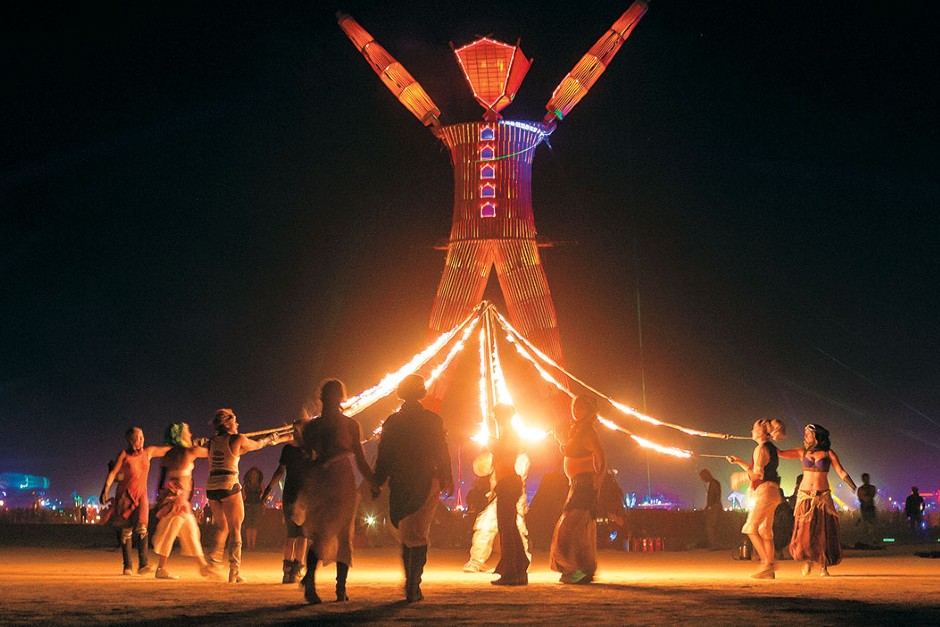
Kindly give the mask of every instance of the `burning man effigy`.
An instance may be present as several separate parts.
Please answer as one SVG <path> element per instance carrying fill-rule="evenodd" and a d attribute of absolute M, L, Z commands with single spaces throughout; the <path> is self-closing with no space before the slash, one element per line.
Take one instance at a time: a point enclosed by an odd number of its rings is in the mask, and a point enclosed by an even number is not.
<path fill-rule="evenodd" d="M 839 517 L 834 505 L 828 480 L 829 467 L 834 468 L 843 481 L 855 492 L 857 488 L 854 482 L 842 466 L 837 455 L 831 448 L 829 432 L 819 424 L 809 424 L 804 429 L 803 447 L 780 452 L 781 457 L 798 459 L 802 461 L 803 478 L 800 484 L 794 514 L 794 527 L 789 546 L 790 553 L 794 560 L 806 560 L 801 573 L 809 576 L 814 564 L 819 564 L 821 576 L 829 576 L 828 566 L 839 564 L 843 558 L 839 535 Z"/>
<path fill-rule="evenodd" d="M 398 529 L 402 546 L 402 559 L 406 578 L 405 587 L 406 599 L 410 603 L 424 599 L 420 586 L 428 551 L 430 528 L 442 492 L 449 493 L 453 488 L 450 459 L 442 420 L 439 415 L 424 408 L 420 402 L 426 394 L 425 381 L 421 376 L 412 374 L 405 377 L 398 386 L 398 396 L 405 402 L 397 412 L 389 416 L 383 424 L 372 488 L 373 496 L 377 498 L 384 483 L 389 481 L 390 497 L 390 518 L 392 525 Z"/>
<path fill-rule="evenodd" d="M 168 560 L 175 541 L 179 540 L 182 554 L 196 558 L 201 576 L 219 578 L 211 568 L 204 556 L 198 525 L 193 512 L 191 500 L 193 485 L 192 473 L 197 459 L 209 457 L 207 448 L 193 446 L 192 435 L 189 425 L 182 422 L 170 424 L 165 433 L 164 443 L 172 447 L 162 459 L 163 478 L 156 506 L 157 526 L 153 539 L 154 550 L 160 558 L 155 577 L 159 579 L 178 579 L 167 571 Z"/>
<path fill-rule="evenodd" d="M 107 503 L 107 495 L 113 482 L 120 476 L 115 492 L 114 503 L 108 515 L 110 522 L 122 530 L 123 575 L 133 575 L 131 556 L 133 540 L 135 536 L 138 544 L 138 574 L 149 574 L 153 569 L 148 562 L 148 527 L 149 509 L 148 482 L 150 463 L 153 458 L 162 457 L 170 450 L 170 446 L 151 446 L 144 448 L 144 432 L 138 427 L 133 427 L 124 434 L 129 446 L 120 452 L 113 467 L 107 476 L 100 497 L 101 504 Z"/>
<path fill-rule="evenodd" d="M 778 449 L 772 443 L 773 436 L 784 432 L 783 423 L 762 419 L 755 421 L 752 427 L 752 439 L 757 443 L 749 463 L 736 456 L 727 456 L 729 463 L 737 464 L 746 471 L 750 486 L 752 505 L 742 531 L 750 540 L 761 562 L 761 568 L 750 576 L 760 579 L 775 579 L 775 552 L 773 536 L 773 524 L 775 510 L 781 501 L 780 478 L 777 472 L 779 461 Z"/>
<path fill-rule="evenodd" d="M 360 424 L 342 413 L 341 405 L 346 399 L 345 385 L 337 379 L 327 379 L 320 386 L 321 414 L 306 424 L 302 434 L 303 446 L 312 460 L 302 489 L 294 505 L 294 522 L 302 527 L 309 544 L 306 559 L 306 574 L 303 579 L 305 600 L 312 605 L 322 602 L 316 591 L 315 576 L 319 560 L 327 564 L 336 561 L 336 601 L 349 601 L 346 589 L 348 570 L 352 563 L 352 546 L 355 518 L 360 498 L 356 483 L 354 464 L 366 481 L 370 481 L 374 473 L 365 458 L 361 443 L 362 437 Z"/>
<path fill-rule="evenodd" d="M 587 584 L 592 581 L 597 568 L 595 511 L 606 470 L 606 457 L 596 429 L 598 422 L 597 400 L 586 396 L 577 396 L 572 403 L 573 420 L 569 424 L 566 433 L 556 433 L 564 459 L 564 470 L 570 482 L 569 492 L 562 515 L 556 524 L 550 551 L 550 567 L 561 574 L 560 582 L 568 584 Z"/>

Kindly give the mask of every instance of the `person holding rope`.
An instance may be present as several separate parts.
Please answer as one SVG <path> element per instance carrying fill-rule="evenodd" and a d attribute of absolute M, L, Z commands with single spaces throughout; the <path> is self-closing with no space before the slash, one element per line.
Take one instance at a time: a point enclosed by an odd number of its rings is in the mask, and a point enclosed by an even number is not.
<path fill-rule="evenodd" d="M 781 500 L 780 478 L 777 472 L 779 461 L 779 450 L 772 444 L 771 439 L 781 439 L 785 434 L 785 425 L 781 421 L 761 419 L 753 423 L 751 437 L 757 444 L 752 454 L 752 461 L 749 463 L 736 456 L 727 456 L 728 462 L 739 466 L 745 470 L 750 483 L 752 506 L 741 532 L 748 536 L 762 564 L 761 568 L 750 576 L 757 579 L 775 579 L 775 550 L 773 538 L 773 524 L 775 511 Z"/>
<path fill-rule="evenodd" d="M 829 576 L 828 567 L 839 564 L 842 559 L 839 516 L 832 499 L 828 478 L 829 468 L 833 468 L 855 493 L 857 486 L 842 466 L 836 453 L 831 448 L 829 431 L 819 424 L 808 424 L 804 430 L 803 447 L 781 451 L 779 457 L 802 460 L 803 478 L 800 484 L 794 514 L 794 526 L 789 548 L 792 559 L 805 561 L 802 571 L 803 575 L 810 575 L 815 563 L 820 566 L 819 576 Z"/>
<path fill-rule="evenodd" d="M 566 584 L 587 584 L 592 581 L 597 567 L 596 553 L 597 543 L 595 512 L 606 471 L 606 457 L 596 428 L 598 423 L 598 409 L 596 399 L 588 396 L 576 396 L 572 403 L 572 420 L 563 434 L 556 433 L 564 459 L 564 470 L 571 484 L 562 515 L 555 527 L 550 550 L 550 568 L 561 573 L 560 582 Z"/>
<path fill-rule="evenodd" d="M 349 600 L 346 590 L 348 571 L 352 563 L 352 546 L 355 518 L 360 500 L 354 470 L 358 469 L 366 481 L 372 481 L 373 471 L 366 460 L 362 445 L 362 432 L 359 423 L 342 413 L 342 404 L 346 399 L 346 388 L 340 380 L 328 379 L 320 385 L 321 414 L 306 424 L 302 436 L 304 449 L 311 460 L 308 477 L 294 508 L 294 522 L 302 527 L 308 542 L 306 561 L 306 574 L 303 578 L 304 596 L 309 604 L 318 604 L 322 602 L 316 591 L 315 576 L 319 560 L 325 563 L 336 562 L 336 600 L 341 603 Z"/>
<path fill-rule="evenodd" d="M 142 575 L 152 573 L 153 567 L 148 564 L 148 534 L 147 530 L 150 509 L 149 505 L 148 486 L 150 463 L 153 458 L 163 457 L 172 447 L 166 446 L 154 446 L 144 447 L 144 433 L 140 427 L 132 427 L 125 434 L 128 445 L 117 457 L 106 478 L 100 497 L 101 504 L 107 503 L 107 495 L 114 480 L 120 473 L 121 477 L 115 491 L 115 502 L 108 515 L 108 519 L 117 528 L 121 529 L 121 541 L 124 575 L 133 575 L 131 552 L 134 536 L 138 544 L 138 574 Z"/>
<path fill-rule="evenodd" d="M 198 525 L 194 515 L 191 500 L 193 488 L 192 474 L 196 459 L 208 458 L 208 450 L 203 447 L 194 447 L 191 430 L 186 422 L 170 424 L 165 433 L 165 444 L 173 446 L 163 458 L 160 489 L 156 506 L 157 526 L 153 540 L 155 553 L 160 557 L 155 575 L 156 579 L 179 579 L 167 571 L 168 560 L 175 541 L 179 538 L 182 555 L 195 557 L 199 565 L 199 571 L 202 576 L 218 579 L 219 575 L 212 569 L 204 556 Z"/>
<path fill-rule="evenodd" d="M 292 439 L 287 442 L 281 452 L 277 469 L 262 494 L 262 502 L 267 501 L 273 488 L 283 476 L 284 480 L 282 496 L 282 510 L 286 533 L 283 549 L 283 584 L 293 584 L 299 581 L 301 572 L 304 568 L 307 544 L 302 529 L 293 520 L 295 506 L 300 490 L 303 485 L 310 462 L 309 456 L 304 452 L 302 435 L 303 429 L 309 418 L 294 423 L 292 427 Z"/>
<path fill-rule="evenodd" d="M 221 563 L 224 550 L 231 531 L 231 540 L 228 544 L 230 565 L 228 583 L 240 583 L 244 581 L 240 574 L 242 551 L 242 525 L 245 514 L 244 503 L 239 482 L 239 461 L 243 453 L 257 450 L 279 442 L 280 433 L 272 433 L 256 441 L 243 434 L 239 434 L 237 418 L 232 409 L 222 408 L 217 410 L 212 422 L 217 434 L 208 441 L 209 474 L 206 484 L 206 494 L 216 518 L 217 530 L 208 560 L 213 565 Z"/>

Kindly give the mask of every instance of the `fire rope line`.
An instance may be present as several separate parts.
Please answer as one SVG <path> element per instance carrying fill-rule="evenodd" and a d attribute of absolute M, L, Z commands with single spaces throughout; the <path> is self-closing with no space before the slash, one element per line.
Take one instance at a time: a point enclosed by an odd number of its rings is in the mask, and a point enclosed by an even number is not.
<path fill-rule="evenodd" d="M 750 440 L 750 437 L 704 431 L 693 429 L 676 424 L 661 421 L 646 415 L 604 394 L 569 372 L 529 342 L 526 338 L 513 328 L 505 318 L 494 309 L 493 312 L 500 324 L 507 333 L 522 343 L 543 361 L 590 391 L 609 402 L 617 409 L 626 414 L 653 425 L 668 427 L 690 435 L 728 440 L 729 439 Z M 531 361 L 535 360 L 531 357 L 527 357 Z M 539 368 L 540 372 L 544 370 Z"/>
<path fill-rule="evenodd" d="M 398 385 L 404 377 L 416 371 L 426 364 L 444 348 L 454 337 L 458 332 L 473 320 L 479 318 L 483 303 L 480 304 L 464 320 L 451 330 L 441 335 L 430 345 L 416 355 L 398 370 L 385 376 L 378 384 L 347 400 L 342 406 L 343 410 L 351 416 L 361 412 L 379 400 L 387 396 L 396 390 Z"/>

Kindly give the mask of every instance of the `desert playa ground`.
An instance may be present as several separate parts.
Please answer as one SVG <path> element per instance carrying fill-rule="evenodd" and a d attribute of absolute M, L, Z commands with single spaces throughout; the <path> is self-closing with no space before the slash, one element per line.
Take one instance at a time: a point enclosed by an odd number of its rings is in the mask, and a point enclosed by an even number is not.
<path fill-rule="evenodd" d="M 396 551 L 387 548 L 358 550 L 350 575 L 348 603 L 332 602 L 333 566 L 320 567 L 317 589 L 326 602 L 318 606 L 306 606 L 297 587 L 280 584 L 281 555 L 270 549 L 246 553 L 242 570 L 248 581 L 238 585 L 201 580 L 191 559 L 173 555 L 170 570 L 181 577 L 175 581 L 154 580 L 153 576 L 122 576 L 119 550 L 109 547 L 66 548 L 17 546 L 4 542 L 0 550 L 0 623 L 7 625 L 176 624 L 274 625 L 293 624 L 392 624 L 695 625 L 940 625 L 940 560 L 915 555 L 935 547 L 892 546 L 883 551 L 848 551 L 845 561 L 827 578 L 802 576 L 793 560 L 780 562 L 776 580 L 748 579 L 757 564 L 732 560 L 728 551 L 697 550 L 680 552 L 633 553 L 600 551 L 600 570 L 594 585 L 565 587 L 547 567 L 547 554 L 537 552 L 526 588 L 502 588 L 488 584 L 494 575 L 463 573 L 464 551 L 432 549 L 423 587 L 427 600 L 410 605 L 401 601 L 402 574 Z"/>

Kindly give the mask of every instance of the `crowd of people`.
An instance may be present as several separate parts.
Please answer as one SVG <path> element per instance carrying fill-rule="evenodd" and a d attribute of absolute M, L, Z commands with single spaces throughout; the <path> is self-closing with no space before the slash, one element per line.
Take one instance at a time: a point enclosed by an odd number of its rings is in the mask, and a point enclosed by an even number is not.
<path fill-rule="evenodd" d="M 228 582 L 241 583 L 242 548 L 254 548 L 260 515 L 273 490 L 283 479 L 283 584 L 300 583 L 307 603 L 322 603 L 317 587 L 318 567 L 335 563 L 335 599 L 347 602 L 358 509 L 364 494 L 376 500 L 388 486 L 388 518 L 401 549 L 405 600 L 412 603 L 425 598 L 421 587 L 433 525 L 443 496 L 455 490 L 443 418 L 423 406 L 425 380 L 415 373 L 404 378 L 396 389 L 402 405 L 382 423 L 374 466 L 366 458 L 360 424 L 342 412 L 347 390 L 341 381 L 329 378 L 319 386 L 320 415 L 294 423 L 290 432 L 276 431 L 257 440 L 240 433 L 238 419 L 232 409 L 218 409 L 212 421 L 216 434 L 196 446 L 188 423 L 170 424 L 161 445 L 145 447 L 143 430 L 135 426 L 126 432 L 127 444 L 110 467 L 100 497 L 104 504 L 113 483 L 117 485 L 108 516 L 120 533 L 124 575 L 133 575 L 132 548 L 137 543 L 137 574 L 155 573 L 157 579 L 175 579 L 168 569 L 170 553 L 178 540 L 183 555 L 194 557 L 202 577 L 224 579 L 219 567 L 228 548 Z M 761 563 L 753 578 L 774 580 L 778 555 L 785 549 L 793 559 L 804 561 L 803 575 L 816 571 L 823 576 L 843 560 L 838 515 L 828 483 L 831 469 L 858 495 L 861 522 L 869 532 L 875 524 L 877 490 L 866 473 L 857 488 L 831 447 L 829 431 L 817 423 L 805 426 L 801 447 L 779 450 L 774 443 L 786 436 L 785 424 L 777 420 L 757 420 L 750 435 L 756 444 L 750 460 L 728 455 L 727 461 L 742 468 L 741 478 L 749 483 L 752 505 L 742 529 Z M 502 586 L 526 586 L 531 565 L 525 487 L 529 461 L 523 441 L 512 426 L 515 408 L 497 403 L 491 410 L 496 432 L 473 465 L 478 479 L 468 497 L 474 517 L 470 557 L 463 570 L 499 575 L 491 583 Z M 607 509 L 603 495 L 609 476 L 605 452 L 598 431 L 598 404 L 593 396 L 576 396 L 571 403 L 571 417 L 553 430 L 562 460 L 557 479 L 567 485 L 567 494 L 553 518 L 548 562 L 563 584 L 591 584 L 597 571 L 597 520 Z M 193 469 L 200 458 L 208 460 L 207 496 L 214 515 L 214 531 L 204 552 L 192 505 Z M 266 485 L 262 471 L 254 466 L 238 481 L 241 455 L 284 442 L 276 471 Z M 720 484 L 707 469 L 699 473 L 706 486 L 705 527 L 708 545 L 717 545 L 716 521 L 722 509 Z M 153 547 L 159 558 L 155 570 L 148 561 L 148 521 L 150 508 L 147 487 L 150 463 L 162 459 Z M 783 496 L 778 469 L 782 460 L 799 460 L 802 471 L 791 499 Z M 920 528 L 925 504 L 915 488 L 905 504 L 912 530 Z M 485 566 L 498 539 L 500 557 L 492 570 Z M 787 518 L 786 538 L 774 537 L 774 528 L 781 529 L 781 510 Z"/>

